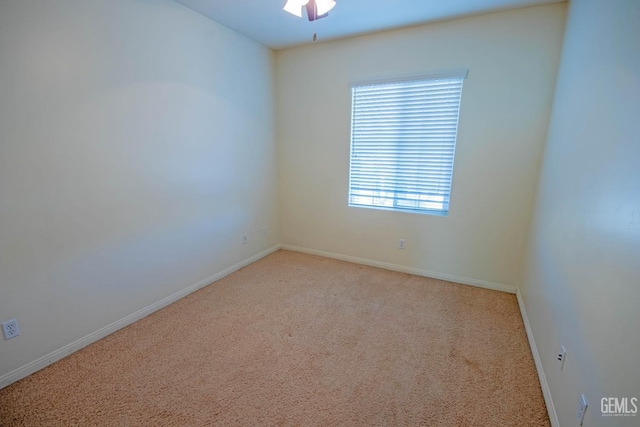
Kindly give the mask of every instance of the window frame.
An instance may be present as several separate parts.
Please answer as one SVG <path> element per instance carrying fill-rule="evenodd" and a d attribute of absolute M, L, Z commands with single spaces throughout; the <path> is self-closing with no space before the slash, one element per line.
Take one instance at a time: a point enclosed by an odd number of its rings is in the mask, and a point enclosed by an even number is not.
<path fill-rule="evenodd" d="M 464 81 L 468 74 L 468 69 L 453 69 L 455 70 L 439 71 L 425 74 L 401 77 L 352 82 L 350 86 L 351 92 L 351 111 L 349 168 L 348 207 L 385 210 L 397 212 L 414 213 L 447 217 L 450 209 L 456 146 L 458 142 L 458 135 L 460 112 L 462 105 L 462 94 Z M 441 208 L 430 209 L 423 207 L 412 208 L 398 205 L 398 196 L 402 194 L 410 201 L 412 197 L 423 197 L 414 192 L 404 191 L 398 185 L 399 180 L 393 179 L 392 183 L 393 189 L 383 192 L 392 194 L 392 196 L 383 196 L 388 200 L 393 200 L 393 206 L 385 206 L 373 204 L 375 193 L 379 193 L 384 190 L 380 188 L 370 190 L 372 202 L 368 204 L 358 203 L 352 203 L 353 196 L 354 150 L 354 141 L 356 114 L 356 89 L 379 86 L 389 86 L 407 83 L 434 82 L 440 80 L 459 80 L 459 96 L 457 104 L 457 114 L 455 114 L 455 123 L 453 136 L 452 151 L 450 158 L 451 164 L 447 187 L 448 192 L 433 203 L 442 203 Z M 416 199 L 416 203 L 422 201 L 425 206 L 434 195 L 423 195 L 426 199 Z M 403 163 L 396 158 L 392 163 L 397 169 Z M 397 142 L 388 142 L 388 146 L 401 144 L 401 140 Z M 390 174 L 398 176 L 398 169 Z M 401 151 L 392 152 L 399 156 Z M 362 173 L 362 165 L 357 173 Z M 449 161 L 449 157 L 445 158 Z"/>

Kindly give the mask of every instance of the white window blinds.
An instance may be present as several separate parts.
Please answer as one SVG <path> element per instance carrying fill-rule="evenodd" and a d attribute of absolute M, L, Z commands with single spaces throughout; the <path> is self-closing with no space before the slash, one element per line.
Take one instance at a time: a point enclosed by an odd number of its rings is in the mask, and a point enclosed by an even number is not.
<path fill-rule="evenodd" d="M 352 87 L 352 120 L 349 199 L 349 206 L 367 207 L 448 215 L 449 204 L 462 84 L 467 72 L 463 70 L 440 74 L 416 80 L 357 85 Z"/>

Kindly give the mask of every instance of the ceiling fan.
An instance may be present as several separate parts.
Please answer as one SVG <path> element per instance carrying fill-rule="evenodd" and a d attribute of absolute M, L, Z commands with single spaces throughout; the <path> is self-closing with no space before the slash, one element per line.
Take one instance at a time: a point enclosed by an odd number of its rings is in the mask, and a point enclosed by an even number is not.
<path fill-rule="evenodd" d="M 326 17 L 328 13 L 336 4 L 335 0 L 288 0 L 283 8 L 287 12 L 302 18 L 302 8 L 306 6 L 308 21 L 314 21 Z"/>

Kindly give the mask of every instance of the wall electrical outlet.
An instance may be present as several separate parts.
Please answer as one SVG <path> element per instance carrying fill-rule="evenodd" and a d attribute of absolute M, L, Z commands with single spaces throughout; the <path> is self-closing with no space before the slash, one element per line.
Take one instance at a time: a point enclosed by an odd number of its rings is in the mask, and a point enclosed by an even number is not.
<path fill-rule="evenodd" d="M 564 346 L 565 345 L 562 345 L 558 354 L 557 359 L 558 362 L 560 366 L 560 370 L 564 369 L 563 368 L 566 357 L 566 350 Z"/>
<path fill-rule="evenodd" d="M 4 331 L 5 340 L 16 337 L 16 336 L 20 335 L 20 330 L 19 332 L 18 324 L 16 319 L 12 319 L 10 320 L 2 323 L 3 333 Z"/>
<path fill-rule="evenodd" d="M 398 248 L 401 249 L 405 249 L 405 239 L 399 239 Z"/>
<path fill-rule="evenodd" d="M 577 413 L 577 418 L 580 426 L 582 426 L 586 410 L 588 406 L 588 403 L 584 394 L 581 394 L 579 401 L 579 405 Z"/>
<path fill-rule="evenodd" d="M 243 235 L 242 238 L 242 242 L 243 244 L 247 244 L 248 243 L 248 239 L 247 235 Z"/>

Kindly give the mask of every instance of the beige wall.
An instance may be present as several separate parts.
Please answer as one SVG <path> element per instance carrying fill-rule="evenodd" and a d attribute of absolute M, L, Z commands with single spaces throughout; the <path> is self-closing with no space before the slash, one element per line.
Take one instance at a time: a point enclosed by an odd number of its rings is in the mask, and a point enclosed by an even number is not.
<path fill-rule="evenodd" d="M 575 416 L 579 394 L 585 393 L 590 403 L 583 426 L 640 426 L 640 415 L 626 418 L 600 416 L 601 397 L 640 397 L 640 191 L 640 3 L 636 0 L 573 0 L 570 5 L 567 26 L 530 240 L 527 271 L 522 290 L 526 308 L 561 426 L 577 425 Z M 563 343 L 568 351 L 562 372 L 555 360 L 556 352 Z"/>
<path fill-rule="evenodd" d="M 283 243 L 479 280 L 517 286 L 522 276 L 523 255 L 541 157 L 545 139 L 565 20 L 566 4 L 555 4 L 481 16 L 280 51 L 276 55 L 278 95 L 278 129 Z M 375 78 L 413 75 L 455 68 L 467 68 L 470 74 L 464 83 L 449 216 L 444 217 L 347 207 L 351 112 L 350 83 Z M 398 238 L 406 238 L 406 250 L 396 249 Z"/>
<path fill-rule="evenodd" d="M 17 317 L 22 335 L 9 341 L 0 340 L 0 376 L 278 243 L 276 156 L 273 116 L 273 52 L 170 0 L 72 1 L 0 1 L 0 295 L 0 321 Z M 268 237 L 261 237 L 261 226 L 269 227 Z M 242 246 L 241 235 L 249 234 L 249 243 Z"/>

